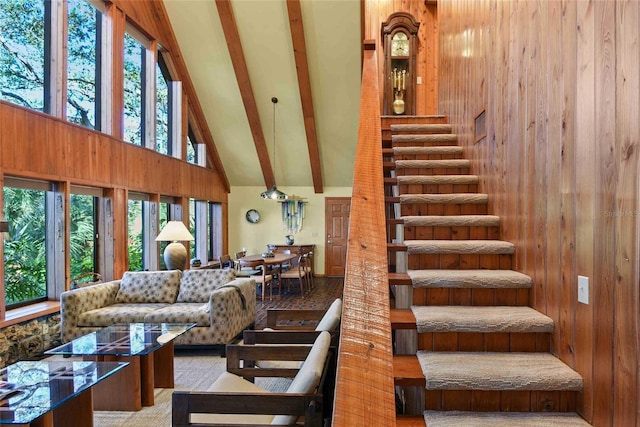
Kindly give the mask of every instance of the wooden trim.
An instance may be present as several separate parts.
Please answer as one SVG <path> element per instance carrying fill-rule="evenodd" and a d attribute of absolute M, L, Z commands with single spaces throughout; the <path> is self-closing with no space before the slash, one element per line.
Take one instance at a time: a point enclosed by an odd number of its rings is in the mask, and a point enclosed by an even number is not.
<path fill-rule="evenodd" d="M 287 0 L 287 8 L 289 16 L 289 22 L 297 73 L 304 122 L 308 148 L 311 171 L 315 193 L 323 193 L 323 188 L 322 173 L 317 138 L 313 104 L 313 99 L 310 81 L 306 46 L 300 0 Z"/>
<path fill-rule="evenodd" d="M 250 78 L 244 55 L 238 30 L 235 20 L 232 7 L 229 0 L 216 0 L 216 4 L 231 59 L 250 127 L 264 179 L 266 187 L 269 188 L 275 185 L 275 177 L 269 156 L 255 99 L 251 84 Z"/>
<path fill-rule="evenodd" d="M 333 421 L 335 426 L 369 425 L 395 426 L 396 422 L 389 298 L 383 175 L 382 166 L 380 111 L 378 84 L 377 52 L 373 50 L 364 50 L 364 57 L 358 140 L 355 161 L 349 239 L 343 301 L 343 312 L 342 316 Z"/>

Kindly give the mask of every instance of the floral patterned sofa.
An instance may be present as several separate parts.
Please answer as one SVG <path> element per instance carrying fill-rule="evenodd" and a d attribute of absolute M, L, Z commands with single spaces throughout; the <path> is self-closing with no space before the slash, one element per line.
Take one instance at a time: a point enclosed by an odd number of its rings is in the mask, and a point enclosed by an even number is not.
<path fill-rule="evenodd" d="M 234 270 L 219 270 L 205 269 L 180 271 L 125 272 L 122 279 L 67 291 L 61 294 L 61 340 L 65 342 L 115 323 L 145 322 L 150 323 L 197 323 L 196 327 L 176 339 L 175 345 L 202 345 L 227 344 L 243 331 L 255 323 L 256 313 L 256 296 L 254 280 L 249 278 L 236 278 Z"/>

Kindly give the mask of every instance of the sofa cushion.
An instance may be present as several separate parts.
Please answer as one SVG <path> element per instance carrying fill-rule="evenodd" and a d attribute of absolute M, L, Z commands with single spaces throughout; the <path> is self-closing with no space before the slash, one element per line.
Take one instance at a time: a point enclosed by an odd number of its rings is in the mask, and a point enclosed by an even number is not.
<path fill-rule="evenodd" d="M 213 291 L 227 283 L 235 279 L 235 271 L 228 269 L 201 269 L 199 270 L 186 270 L 183 275 L 178 296 L 177 297 L 177 302 L 190 303 L 207 303 Z"/>
<path fill-rule="evenodd" d="M 160 308 L 149 313 L 144 317 L 144 321 L 148 323 L 195 323 L 199 326 L 210 326 L 210 317 L 208 304 L 200 303 L 176 303 Z"/>
<path fill-rule="evenodd" d="M 83 327 L 103 327 L 110 326 L 116 323 L 129 323 L 144 322 L 145 316 L 157 310 L 168 305 L 162 303 L 148 304 L 143 304 L 137 303 L 135 304 L 115 304 L 81 313 L 78 317 L 78 326 Z"/>
<path fill-rule="evenodd" d="M 170 271 L 153 271 L 125 272 L 120 283 L 120 288 L 116 297 L 116 303 L 174 303 L 178 294 L 182 272 L 178 270 L 172 270 Z"/>

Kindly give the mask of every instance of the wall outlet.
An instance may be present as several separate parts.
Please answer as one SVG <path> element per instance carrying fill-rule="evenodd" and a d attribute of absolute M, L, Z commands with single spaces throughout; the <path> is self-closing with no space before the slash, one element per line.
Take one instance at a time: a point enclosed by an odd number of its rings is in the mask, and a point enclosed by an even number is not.
<path fill-rule="evenodd" d="M 584 276 L 578 276 L 578 302 L 585 304 L 589 304 L 589 278 Z"/>
<path fill-rule="evenodd" d="M 417 84 L 419 85 L 422 84 L 422 78 L 421 76 L 417 76 L 416 83 Z"/>

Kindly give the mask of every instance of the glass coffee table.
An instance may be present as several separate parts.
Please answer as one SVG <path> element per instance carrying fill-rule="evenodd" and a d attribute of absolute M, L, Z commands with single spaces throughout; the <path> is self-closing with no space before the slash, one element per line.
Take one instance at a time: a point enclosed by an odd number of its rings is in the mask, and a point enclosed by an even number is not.
<path fill-rule="evenodd" d="M 110 378 L 98 385 L 94 390 L 94 410 L 131 411 L 138 411 L 144 406 L 154 406 L 154 388 L 174 388 L 174 339 L 197 325 L 195 324 L 153 323 L 130 323 L 113 325 L 75 339 L 68 343 L 45 352 L 50 355 L 82 356 L 84 360 L 101 361 L 121 361 L 130 363 L 121 373 Z"/>
<path fill-rule="evenodd" d="M 93 425 L 92 392 L 94 386 L 127 366 L 127 363 L 117 362 L 69 361 L 44 361 L 22 361 L 8 366 L 0 370 L 0 424 L 7 424 L 36 427 L 61 426 Z"/>

